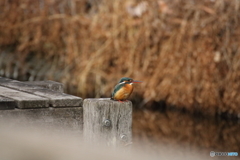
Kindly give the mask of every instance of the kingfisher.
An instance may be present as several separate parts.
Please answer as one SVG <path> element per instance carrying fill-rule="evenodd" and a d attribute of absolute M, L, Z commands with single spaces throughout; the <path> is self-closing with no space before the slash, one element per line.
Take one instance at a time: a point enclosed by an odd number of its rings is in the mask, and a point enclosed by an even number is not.
<path fill-rule="evenodd" d="M 136 83 L 142 83 L 142 81 L 138 81 L 131 79 L 133 78 L 124 77 L 120 79 L 119 83 L 115 86 L 114 91 L 113 91 L 111 96 L 111 100 L 116 100 L 122 102 L 122 101 L 126 101 L 129 97 L 131 94 L 133 90 L 133 85 L 131 84 Z"/>

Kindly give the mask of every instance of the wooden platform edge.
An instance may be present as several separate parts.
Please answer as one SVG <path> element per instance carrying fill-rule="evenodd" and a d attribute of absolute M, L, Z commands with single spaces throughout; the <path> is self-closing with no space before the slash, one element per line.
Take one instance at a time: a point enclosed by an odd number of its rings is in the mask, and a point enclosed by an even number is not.
<path fill-rule="evenodd" d="M 29 108 L 29 107 L 34 108 L 38 107 L 38 108 L 51 106 L 52 107 L 82 107 L 82 105 L 83 101 L 81 97 L 79 97 L 63 93 L 62 94 L 63 89 L 63 85 L 61 83 L 50 81 L 39 82 L 40 83 L 38 86 L 38 82 L 23 82 L 18 81 L 9 79 L 8 78 L 0 77 L 0 86 L 3 87 L 10 88 L 8 89 L 4 89 L 13 93 L 6 95 L 0 91 L 0 95 L 4 96 L 8 98 L 11 98 L 18 102 L 17 105 L 20 108 Z M 18 95 L 24 95 L 31 94 L 37 96 L 39 97 L 35 97 L 35 100 L 29 98 L 29 101 L 27 101 L 27 96 L 26 96 L 22 99 L 18 97 L 16 97 L 16 92 L 15 94 L 13 90 L 14 90 L 18 93 L 22 92 L 23 93 Z M 40 101 L 46 101 L 47 104 L 43 103 L 36 105 L 36 100 L 37 100 L 37 103 L 40 103 Z M 22 101 L 19 100 L 24 100 L 27 105 L 28 106 L 22 105 Z M 31 107 L 31 103 L 34 105 Z M 13 94 L 15 96 L 10 96 Z M 28 97 L 33 97 L 34 96 L 30 96 Z M 42 100 L 39 98 L 42 97 Z M 9 89 L 14 89 L 12 90 Z M 60 92 L 57 91 L 59 90 Z"/>

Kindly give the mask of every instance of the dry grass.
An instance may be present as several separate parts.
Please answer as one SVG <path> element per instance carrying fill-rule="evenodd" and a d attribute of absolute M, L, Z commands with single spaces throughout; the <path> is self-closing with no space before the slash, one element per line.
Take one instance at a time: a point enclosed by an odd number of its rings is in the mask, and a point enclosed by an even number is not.
<path fill-rule="evenodd" d="M 112 88 L 120 77 L 128 76 L 145 82 L 136 90 L 145 103 L 152 101 L 166 100 L 167 104 L 186 108 L 190 110 L 200 110 L 212 114 L 226 112 L 233 114 L 240 114 L 240 97 L 238 93 L 240 89 L 240 52 L 239 48 L 240 36 L 240 8 L 240 2 L 236 0 L 229 1 L 225 0 L 206 0 L 200 1 L 194 0 L 152 1 L 148 0 L 143 2 L 135 0 L 103 1 L 98 7 L 88 10 L 85 0 L 41 0 L 37 1 L 25 0 L 20 1 L 14 0 L 0 1 L 0 21 L 0 45 L 1 53 L 0 74 L 5 76 L 29 80 L 50 79 L 60 81 L 66 84 L 69 92 L 84 97 L 92 97 L 109 96 Z M 140 17 L 133 16 L 127 12 L 127 6 L 136 6 L 141 3 L 147 4 L 147 9 Z M 12 61 L 5 61 L 6 57 Z"/>

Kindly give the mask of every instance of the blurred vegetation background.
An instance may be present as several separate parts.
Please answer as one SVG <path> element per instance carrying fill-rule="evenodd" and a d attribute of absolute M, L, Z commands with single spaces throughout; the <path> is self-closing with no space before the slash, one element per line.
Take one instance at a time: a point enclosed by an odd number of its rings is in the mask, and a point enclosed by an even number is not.
<path fill-rule="evenodd" d="M 235 115 L 240 115 L 240 97 L 239 93 L 240 87 L 240 0 L 190 0 L 186 1 L 182 0 L 116 0 L 112 1 L 104 0 L 26 0 L 5 0 L 0 2 L 0 76 L 21 80 L 42 80 L 49 79 L 64 83 L 68 93 L 84 97 L 109 97 L 113 88 L 121 77 L 129 77 L 145 82 L 137 87 L 131 98 L 140 106 L 145 106 L 164 101 L 167 105 L 185 109 L 192 112 L 202 112 L 213 115 L 225 113 Z"/>

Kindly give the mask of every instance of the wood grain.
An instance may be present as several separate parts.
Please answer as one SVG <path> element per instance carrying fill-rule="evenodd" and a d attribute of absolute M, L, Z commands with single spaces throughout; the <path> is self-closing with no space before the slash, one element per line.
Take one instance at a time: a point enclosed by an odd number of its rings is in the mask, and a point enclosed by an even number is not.
<path fill-rule="evenodd" d="M 108 98 L 103 98 L 99 99 L 85 99 L 83 103 L 84 117 L 83 115 L 84 121 L 84 137 L 87 142 L 99 144 L 102 143 L 108 146 L 123 146 L 131 143 L 132 139 L 132 103 L 129 101 L 121 103 L 121 102 L 111 100 Z M 111 124 L 109 125 L 105 125 L 105 120 L 110 120 Z"/>
<path fill-rule="evenodd" d="M 17 107 L 20 108 L 42 108 L 47 107 L 49 106 L 48 101 L 50 101 L 46 98 L 38 96 L 28 93 L 12 89 L 0 86 L 0 95 L 2 95 L 4 97 L 12 99 L 16 101 L 17 103 Z"/>
<path fill-rule="evenodd" d="M 82 98 L 76 96 L 70 95 L 60 92 L 51 89 L 61 90 L 61 84 L 60 86 L 58 82 L 55 83 L 51 81 L 46 81 L 42 82 L 41 81 L 39 85 L 37 82 L 27 83 L 29 82 L 22 82 L 2 77 L 0 77 L 0 86 L 6 90 L 7 90 L 12 93 L 5 96 L 4 92 L 5 91 L 0 91 L 0 95 L 4 96 L 4 97 L 11 98 L 11 95 L 14 95 L 13 99 L 16 100 L 19 108 L 38 108 L 51 106 L 54 107 L 68 107 L 75 106 L 73 107 L 82 106 Z M 26 97 L 23 99 L 26 103 L 33 104 L 33 100 L 35 104 L 31 107 L 22 105 L 22 101 L 20 102 L 22 96 Z M 39 103 L 45 100 L 46 106 L 41 103 L 41 104 L 37 105 L 37 101 Z M 28 95 L 33 95 L 28 97 L 27 99 L 27 95 Z M 17 97 L 18 94 L 21 97 Z M 29 102 L 25 101 L 29 100 Z M 12 89 L 11 91 L 9 90 Z M 35 96 L 35 101 L 34 99 Z"/>
<path fill-rule="evenodd" d="M 17 105 L 16 101 L 15 101 L 12 99 L 0 96 L 0 110 L 7 109 L 14 109 Z"/>
<path fill-rule="evenodd" d="M 28 85 L 38 86 L 39 87 L 49 89 L 54 91 L 63 93 L 64 91 L 64 87 L 62 83 L 57 82 L 49 80 L 45 81 L 25 81 L 21 82 L 24 83 Z"/>

